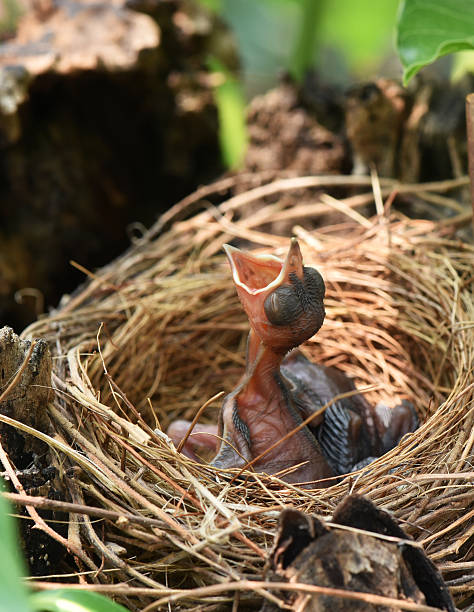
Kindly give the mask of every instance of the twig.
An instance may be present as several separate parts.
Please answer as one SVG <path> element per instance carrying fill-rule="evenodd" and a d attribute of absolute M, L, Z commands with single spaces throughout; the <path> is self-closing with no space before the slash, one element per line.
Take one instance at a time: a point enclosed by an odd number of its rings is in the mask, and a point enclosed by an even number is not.
<path fill-rule="evenodd" d="M 177 453 L 181 452 L 181 451 L 192 432 L 196 424 L 204 411 L 210 404 L 224 395 L 224 391 L 220 391 L 212 397 L 207 400 L 199 409 L 193 419 L 185 435 L 179 443 L 177 449 Z"/>
<path fill-rule="evenodd" d="M 73 513 L 99 517 L 112 520 L 126 521 L 151 526 L 162 527 L 162 522 L 157 519 L 150 518 L 137 514 L 108 510 L 101 508 L 80 504 L 51 499 L 43 497 L 35 497 L 21 493 L 0 492 L 0 494 L 5 498 L 16 504 L 28 507 L 33 507 Z"/>
<path fill-rule="evenodd" d="M 275 582 L 267 582 L 243 580 L 238 582 L 218 584 L 200 588 L 185 590 L 161 598 L 144 608 L 142 612 L 150 612 L 165 604 L 173 603 L 185 599 L 200 599 L 228 591 L 250 591 L 258 589 L 267 589 L 329 596 L 356 601 L 362 601 L 370 604 L 397 608 L 414 612 L 439 612 L 438 608 L 374 594 L 332 588 L 299 583 Z"/>
<path fill-rule="evenodd" d="M 90 569 L 97 570 L 97 567 L 83 550 L 64 538 L 48 526 L 44 520 L 39 515 L 32 505 L 25 504 L 25 508 L 39 529 L 48 535 L 74 554 L 86 564 Z M 24 490 L 11 464 L 0 440 L 0 459 L 12 483 L 20 494 L 25 495 Z"/>

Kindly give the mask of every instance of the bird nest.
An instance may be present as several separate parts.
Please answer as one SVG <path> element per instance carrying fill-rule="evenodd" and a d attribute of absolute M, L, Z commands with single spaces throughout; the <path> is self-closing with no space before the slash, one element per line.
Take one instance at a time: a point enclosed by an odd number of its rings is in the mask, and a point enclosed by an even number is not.
<path fill-rule="evenodd" d="M 178 609 L 214 610 L 225 602 L 239 601 L 246 607 L 262 598 L 279 599 L 261 576 L 281 508 L 290 506 L 322 516 L 330 516 L 338 503 L 350 492 L 362 494 L 393 514 L 407 532 L 419 542 L 442 572 L 459 607 L 471 610 L 474 589 L 473 572 L 474 334 L 473 247 L 449 236 L 463 213 L 441 222 L 407 218 L 389 209 L 395 191 L 423 203 L 458 206 L 447 195 L 466 181 L 408 186 L 348 177 L 289 177 L 246 188 L 229 199 L 223 196 L 238 183 L 235 176 L 198 191 L 163 216 L 151 230 L 136 238 L 127 253 L 95 274 L 55 312 L 30 326 L 22 337 L 47 339 L 52 350 L 54 399 L 48 408 L 54 434 L 46 439 L 62 471 L 71 511 L 67 545 L 92 588 L 110 594 L 133 610 Z M 421 424 L 418 430 L 404 437 L 396 448 L 358 472 L 350 474 L 323 490 L 304 490 L 286 483 L 277 476 L 215 469 L 180 455 L 163 432 L 174 418 L 192 419 L 204 405 L 201 422 L 215 422 L 222 394 L 231 390 L 243 372 L 248 324 L 233 287 L 221 244 L 231 241 L 281 255 L 287 251 L 290 235 L 297 235 L 306 265 L 316 266 L 326 280 L 326 323 L 302 349 L 316 363 L 337 366 L 354 380 L 370 401 L 394 406 L 406 397 L 415 405 Z M 357 209 L 375 201 L 377 214 L 369 218 Z M 411 610 L 429 609 L 411 602 Z M 338 200 L 326 194 L 337 189 Z"/>

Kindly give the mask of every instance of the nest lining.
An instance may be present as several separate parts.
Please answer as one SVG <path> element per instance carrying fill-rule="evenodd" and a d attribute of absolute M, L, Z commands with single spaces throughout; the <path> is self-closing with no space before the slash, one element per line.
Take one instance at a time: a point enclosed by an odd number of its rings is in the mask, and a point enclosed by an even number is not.
<path fill-rule="evenodd" d="M 105 585 L 126 605 L 135 610 L 158 599 L 160 607 L 174 601 L 185 608 L 206 609 L 233 598 L 236 587 L 223 588 L 243 578 L 260 578 L 267 550 L 271 546 L 279 509 L 286 505 L 327 516 L 348 492 L 359 492 L 394 513 L 408 533 L 422 544 L 447 578 L 472 574 L 474 492 L 472 487 L 474 442 L 474 319 L 473 276 L 474 247 L 450 238 L 445 223 L 405 218 L 387 211 L 369 219 L 354 210 L 374 198 L 370 191 L 334 201 L 306 190 L 321 187 L 321 176 L 272 182 L 185 217 L 203 195 L 202 189 L 163 218 L 123 256 L 97 274 L 58 311 L 30 326 L 22 336 L 47 338 L 54 355 L 53 385 L 57 390 L 50 412 L 60 468 L 81 467 L 72 484 L 64 477 L 73 502 L 112 510 L 143 522 L 105 520 L 98 525 L 84 514 L 70 531 L 82 553 L 82 566 L 96 586 Z M 315 362 L 336 366 L 354 379 L 370 401 L 395 405 L 405 398 L 413 402 L 423 423 L 420 428 L 376 462 L 327 489 L 309 492 L 284 483 L 277 477 L 246 473 L 238 479 L 180 456 L 161 433 L 175 417 L 191 419 L 209 398 L 232 389 L 242 372 L 248 324 L 233 287 L 221 244 L 232 239 L 257 241 L 266 252 L 285 253 L 291 233 L 298 237 L 306 265 L 318 267 L 327 284 L 326 319 L 321 331 L 302 348 Z M 308 203 L 286 208 L 263 199 L 291 190 L 306 196 Z M 467 607 L 474 592 L 474 580 L 451 587 L 458 606 Z M 456 182 L 410 187 L 416 193 L 439 193 L 460 185 Z M 363 184 L 365 180 L 348 177 L 326 177 L 326 185 Z M 335 223 L 314 230 L 318 216 L 342 212 Z M 261 588 L 240 593 L 241 600 L 249 602 L 257 596 L 276 597 Z M 215 422 L 219 399 L 205 409 L 200 421 Z M 386 195 L 397 186 L 385 180 L 381 191 Z M 110 543 L 124 547 L 120 557 Z M 222 585 L 218 594 L 210 585 Z"/>

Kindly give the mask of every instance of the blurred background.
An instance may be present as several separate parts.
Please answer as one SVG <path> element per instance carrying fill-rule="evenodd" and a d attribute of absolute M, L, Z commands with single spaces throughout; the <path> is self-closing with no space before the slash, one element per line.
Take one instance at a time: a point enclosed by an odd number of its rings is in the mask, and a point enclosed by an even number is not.
<path fill-rule="evenodd" d="M 472 51 L 440 59 L 405 89 L 400 85 L 402 70 L 394 45 L 399 0 L 385 0 L 374 5 L 370 0 L 167 0 L 0 0 L 0 322 L 20 330 L 84 281 L 87 273 L 113 260 L 166 210 L 197 187 L 224 175 L 261 176 L 265 173 L 291 172 L 301 174 L 368 173 L 372 167 L 381 175 L 412 182 L 457 177 L 466 173 L 464 97 L 472 88 Z M 222 197 L 233 195 L 224 189 Z"/>

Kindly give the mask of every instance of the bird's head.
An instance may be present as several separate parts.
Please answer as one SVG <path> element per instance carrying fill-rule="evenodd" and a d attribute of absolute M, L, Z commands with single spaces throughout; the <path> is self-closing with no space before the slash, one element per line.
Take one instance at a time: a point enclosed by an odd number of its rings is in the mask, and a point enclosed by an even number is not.
<path fill-rule="evenodd" d="M 254 332 L 266 346 L 279 353 L 287 351 L 297 346 L 315 334 L 322 325 L 325 314 L 323 301 L 325 292 L 324 282 L 318 271 L 313 268 L 304 266 L 300 249 L 296 238 L 292 238 L 288 253 L 283 261 L 272 255 L 255 255 L 228 245 L 223 245 L 231 266 L 234 283 L 241 302 L 248 316 L 250 324 Z"/>

